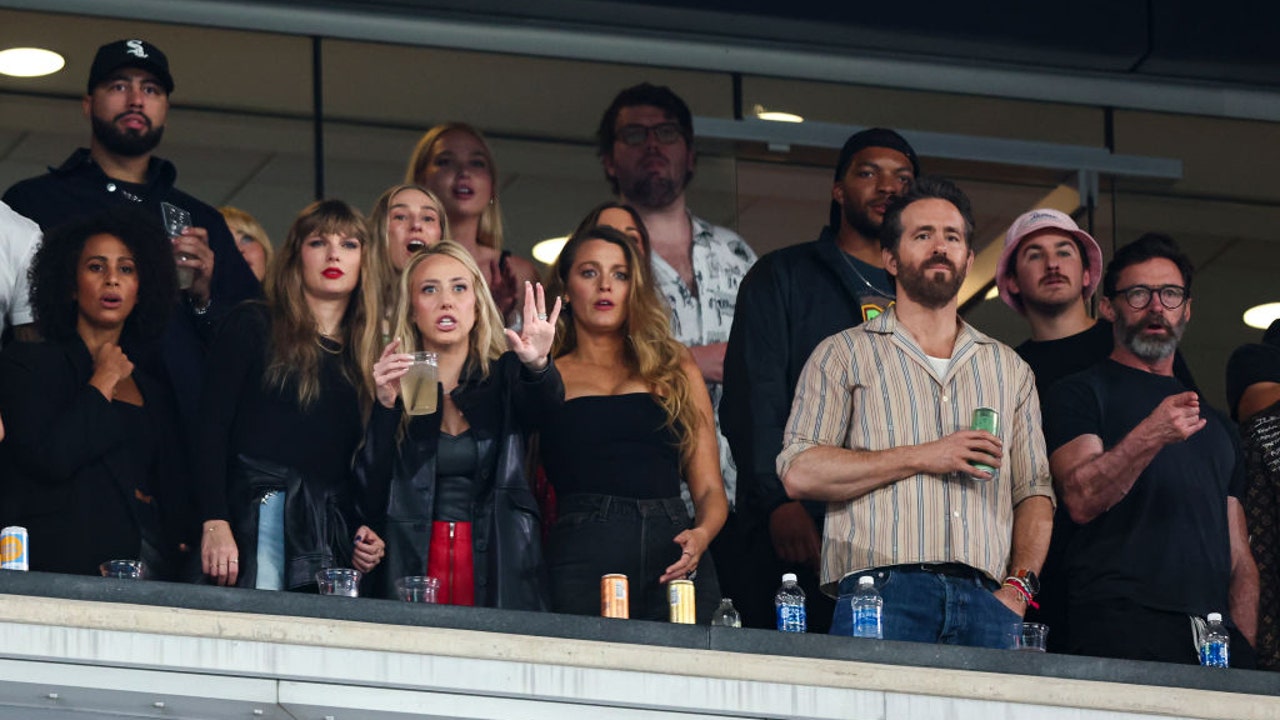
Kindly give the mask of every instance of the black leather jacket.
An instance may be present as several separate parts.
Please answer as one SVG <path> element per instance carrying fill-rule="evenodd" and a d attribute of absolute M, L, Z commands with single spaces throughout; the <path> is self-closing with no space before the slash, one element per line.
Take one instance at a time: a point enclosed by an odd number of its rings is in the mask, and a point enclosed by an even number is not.
<path fill-rule="evenodd" d="M 480 606 L 532 610 L 548 610 L 546 571 L 541 545 L 538 504 L 533 496 L 526 467 L 526 435 L 538 427 L 544 408 L 563 401 L 564 385 L 554 365 L 539 375 L 526 370 L 514 353 L 507 352 L 492 364 L 487 378 L 471 372 L 450 395 L 467 420 L 484 459 L 476 485 L 484 490 L 474 506 L 473 543 L 476 605 Z M 436 451 L 442 413 L 411 418 L 403 438 L 398 438 L 402 408 L 388 409 L 376 402 L 364 444 L 356 458 L 355 471 L 362 512 L 387 543 L 387 554 L 377 571 L 375 595 L 395 598 L 394 581 L 400 577 L 425 574 L 435 502 Z"/>

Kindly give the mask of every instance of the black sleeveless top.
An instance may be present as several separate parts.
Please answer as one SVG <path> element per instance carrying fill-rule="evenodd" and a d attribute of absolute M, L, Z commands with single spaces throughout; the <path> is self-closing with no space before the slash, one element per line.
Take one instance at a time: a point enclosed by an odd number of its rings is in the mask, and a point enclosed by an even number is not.
<path fill-rule="evenodd" d="M 680 496 L 681 460 L 678 434 L 666 425 L 666 413 L 654 397 L 646 392 L 611 396 L 584 396 L 568 400 L 551 414 L 541 431 L 541 452 L 547 476 L 560 497 L 581 492 L 639 499 L 656 499 Z"/>

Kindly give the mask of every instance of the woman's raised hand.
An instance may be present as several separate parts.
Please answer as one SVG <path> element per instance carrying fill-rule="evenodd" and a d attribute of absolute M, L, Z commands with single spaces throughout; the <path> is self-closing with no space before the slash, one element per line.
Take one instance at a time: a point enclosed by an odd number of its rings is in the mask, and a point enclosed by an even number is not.
<path fill-rule="evenodd" d="M 396 399 L 400 392 L 400 380 L 406 373 L 413 362 L 413 354 L 396 352 L 401 344 L 398 338 L 391 341 L 384 349 L 381 356 L 374 366 L 373 373 L 378 401 L 386 408 L 393 409 L 395 405 Z"/>
<path fill-rule="evenodd" d="M 544 369 L 549 361 L 549 355 L 555 335 L 556 324 L 561 308 L 560 298 L 556 299 L 550 314 L 547 313 L 544 287 L 539 283 L 525 282 L 525 301 L 523 305 L 523 323 L 519 334 L 510 329 L 505 330 L 508 346 L 526 366 L 536 371 Z"/>

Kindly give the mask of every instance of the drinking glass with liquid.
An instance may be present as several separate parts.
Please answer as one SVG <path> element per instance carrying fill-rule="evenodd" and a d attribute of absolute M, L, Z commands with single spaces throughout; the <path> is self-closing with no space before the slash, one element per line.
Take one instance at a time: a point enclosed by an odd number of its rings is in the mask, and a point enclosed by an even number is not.
<path fill-rule="evenodd" d="M 421 351 L 413 353 L 414 361 L 401 380 L 401 389 L 404 405 L 408 414 L 413 416 L 431 414 L 437 411 L 438 358 L 436 352 Z"/>

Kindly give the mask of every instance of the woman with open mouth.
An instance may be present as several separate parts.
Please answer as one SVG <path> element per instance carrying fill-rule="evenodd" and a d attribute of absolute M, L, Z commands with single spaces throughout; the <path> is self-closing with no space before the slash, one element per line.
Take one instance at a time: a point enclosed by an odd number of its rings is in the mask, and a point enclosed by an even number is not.
<path fill-rule="evenodd" d="M 449 238 L 448 218 L 443 205 L 435 194 L 421 185 L 411 184 L 399 184 L 387 189 L 377 200 L 370 215 L 373 237 L 385 244 L 388 267 L 384 273 L 384 288 L 383 303 L 387 316 L 382 327 L 383 343 L 390 341 L 391 314 L 397 305 L 397 291 L 402 273 L 413 255 Z"/>
<path fill-rule="evenodd" d="M 267 271 L 264 302 L 247 302 L 228 315 L 212 347 L 196 450 L 197 485 L 203 515 L 202 570 L 216 584 L 267 589 L 314 590 L 317 571 L 331 567 L 352 567 L 367 574 L 380 561 L 386 546 L 370 528 L 356 525 L 351 464 L 373 396 L 371 370 L 380 340 L 382 243 L 372 242 L 363 216 L 342 201 L 328 200 L 311 204 L 297 217 Z"/>
<path fill-rule="evenodd" d="M 392 339 L 373 368 L 376 399 L 365 442 L 355 464 L 366 515 L 387 540 L 388 555 L 379 584 L 381 595 L 395 598 L 394 582 L 402 577 L 426 575 L 439 580 L 438 601 L 447 604 L 542 610 L 548 608 L 538 515 L 525 466 L 525 440 L 548 410 L 563 399 L 563 385 L 549 358 L 560 302 L 548 310 L 541 285 L 526 284 L 521 331 L 505 330 L 481 270 L 463 246 L 444 241 L 412 257 L 401 278 Z M 415 367 L 415 352 L 434 352 L 437 362 L 424 377 L 409 375 L 427 368 Z"/>
<path fill-rule="evenodd" d="M 513 323 L 521 318 L 519 307 L 523 299 L 523 283 L 537 281 L 537 271 L 532 262 L 503 249 L 504 234 L 501 207 L 496 188 L 498 173 L 489 147 L 479 131 L 466 123 L 454 122 L 436 126 L 425 133 L 416 146 L 410 159 L 405 181 L 427 187 L 443 202 L 451 231 L 451 239 L 466 248 L 483 271 L 495 301 L 505 321 Z"/>
<path fill-rule="evenodd" d="M 185 554 L 183 544 L 194 545 L 198 529 L 185 479 L 186 458 L 177 431 L 177 410 L 168 383 L 147 374 L 134 364 L 162 334 L 177 297 L 177 283 L 170 242 L 157 224 L 128 210 L 71 221 L 47 234 L 33 261 L 31 293 L 36 325 L 45 342 L 8 344 L 0 358 L 0 408 L 9 423 L 0 464 L 0 493 L 5 498 L 0 523 L 26 526 L 33 549 L 30 555 L 30 570 L 98 575 L 100 563 L 112 559 L 142 560 L 153 578 L 176 579 Z"/>
<path fill-rule="evenodd" d="M 542 426 L 540 437 L 542 460 L 557 497 L 557 518 L 547 545 L 554 611 L 588 615 L 599 613 L 599 582 L 604 574 L 623 573 L 629 578 L 629 617 L 667 621 L 670 606 L 663 585 L 677 579 L 694 579 L 698 620 L 707 623 L 720 598 L 714 567 L 704 553 L 726 520 L 728 507 L 720 473 L 711 402 L 700 372 L 688 350 L 671 336 L 666 311 L 656 293 L 650 273 L 634 242 L 614 228 L 600 226 L 575 234 L 566 244 L 552 270 L 550 289 L 564 298 L 566 311 L 557 333 L 556 362 L 564 379 L 566 400 Z M 696 510 L 691 520 L 681 498 L 680 482 L 687 483 Z"/>

